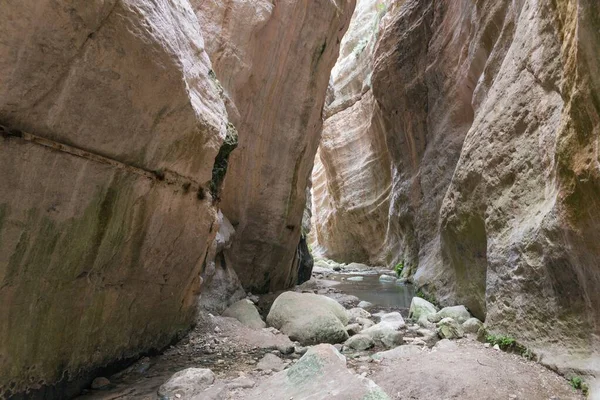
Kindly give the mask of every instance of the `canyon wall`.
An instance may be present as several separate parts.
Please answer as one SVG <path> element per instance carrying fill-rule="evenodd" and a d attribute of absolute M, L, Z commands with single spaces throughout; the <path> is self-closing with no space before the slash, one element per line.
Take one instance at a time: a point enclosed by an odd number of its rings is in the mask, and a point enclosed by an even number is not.
<path fill-rule="evenodd" d="M 0 3 L 0 135 L 0 289 L 0 397 L 38 388 L 38 397 L 50 398 L 54 392 L 48 385 L 62 384 L 61 399 L 71 395 L 66 386 L 95 368 L 164 346 L 192 325 L 200 272 L 207 249 L 218 229 L 217 214 L 208 191 L 214 161 L 227 132 L 227 115 L 216 81 L 208 75 L 211 68 L 195 13 L 188 3 L 174 0 L 87 0 L 24 0 Z"/>
<path fill-rule="evenodd" d="M 340 56 L 332 72 L 330 94 L 325 110 L 325 118 L 322 136 L 312 175 L 314 197 L 313 206 L 313 218 L 312 247 L 315 254 L 343 262 L 355 261 L 376 263 L 386 259 L 387 254 L 396 253 L 386 247 L 386 241 L 391 183 L 391 164 L 378 105 L 373 96 L 371 82 L 374 49 L 379 33 L 380 20 L 388 7 L 384 1 L 359 0 L 348 31 L 342 42 Z"/>
<path fill-rule="evenodd" d="M 381 256 L 389 264 L 404 261 L 404 274 L 444 304 L 464 304 L 478 317 L 484 319 L 492 332 L 511 335 L 536 352 L 545 364 L 565 370 L 570 368 L 598 373 L 600 369 L 600 269 L 596 261 L 600 256 L 598 143 L 600 115 L 598 60 L 600 41 L 597 3 L 590 0 L 555 2 L 550 0 L 442 1 L 391 1 L 383 18 L 373 56 L 371 87 L 375 105 L 366 117 L 337 132 L 330 143 L 359 128 L 365 137 L 357 141 L 379 143 L 379 135 L 362 127 L 367 119 L 381 121 L 387 152 L 392 165 L 389 215 L 373 214 L 371 225 L 386 227 Z M 324 225 L 328 232 L 316 236 L 323 253 L 351 258 L 354 245 L 339 254 L 340 246 L 326 237 L 337 233 L 335 226 L 353 223 L 355 217 L 321 194 L 364 189 L 340 172 L 327 174 L 328 193 L 315 186 L 313 202 L 331 209 L 314 211 L 318 215 L 336 215 L 336 224 Z M 372 240 L 371 232 L 354 228 L 351 243 Z M 332 152 L 330 165 L 344 165 L 347 152 Z M 380 174 L 388 173 L 384 162 Z M 324 172 L 318 168 L 314 171 L 317 177 Z M 332 218 L 319 218 L 317 225 Z M 378 180 L 373 191 L 381 190 Z M 360 257 L 378 258 L 364 253 Z"/>
<path fill-rule="evenodd" d="M 222 85 L 229 114 L 239 133 L 239 146 L 232 155 L 220 199 L 224 215 L 230 220 L 236 231 L 230 248 L 225 250 L 226 260 L 232 264 L 245 288 L 258 293 L 286 288 L 296 283 L 298 264 L 295 260 L 302 230 L 301 222 L 306 200 L 306 190 L 322 128 L 322 111 L 330 72 L 338 56 L 340 42 L 347 28 L 355 5 L 354 0 L 284 0 L 276 2 L 264 0 L 253 1 L 233 0 L 222 1 L 192 0 L 207 41 L 207 48 L 216 76 Z"/>

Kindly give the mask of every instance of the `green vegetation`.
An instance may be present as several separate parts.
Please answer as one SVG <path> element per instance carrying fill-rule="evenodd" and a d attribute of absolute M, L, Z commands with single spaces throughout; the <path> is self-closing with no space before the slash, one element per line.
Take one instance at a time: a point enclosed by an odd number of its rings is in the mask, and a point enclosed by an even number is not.
<path fill-rule="evenodd" d="M 503 350 L 507 350 L 516 348 L 517 344 L 515 339 L 511 337 L 502 335 L 498 336 L 492 335 L 486 335 L 486 341 L 493 345 L 497 345 Z"/>
<path fill-rule="evenodd" d="M 395 265 L 394 270 L 398 278 L 399 277 L 400 277 L 403 271 L 404 267 L 404 262 L 402 261 Z"/>
<path fill-rule="evenodd" d="M 584 395 L 587 396 L 589 391 L 589 389 L 588 385 L 584 382 L 582 378 L 578 376 L 573 376 L 569 381 L 569 382 L 573 389 L 577 390 L 581 390 Z"/>

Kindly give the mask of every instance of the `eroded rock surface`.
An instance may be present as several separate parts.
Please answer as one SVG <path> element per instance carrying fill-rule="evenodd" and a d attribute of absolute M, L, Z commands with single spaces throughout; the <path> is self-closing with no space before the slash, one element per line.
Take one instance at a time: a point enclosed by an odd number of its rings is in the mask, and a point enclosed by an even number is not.
<path fill-rule="evenodd" d="M 2 3 L 0 32 L 0 124 L 11 129 L 2 133 L 0 152 L 0 320 L 0 398 L 29 389 L 42 389 L 63 379 L 75 380 L 88 370 L 168 344 L 178 334 L 188 329 L 194 318 L 195 298 L 204 256 L 215 234 L 216 211 L 205 188 L 211 179 L 212 164 L 226 134 L 227 115 L 216 85 L 209 77 L 210 64 L 196 16 L 188 2 L 165 0 L 129 1 L 75 1 L 26 0 Z"/>
<path fill-rule="evenodd" d="M 245 288 L 256 293 L 274 291 L 289 287 L 296 283 L 298 266 L 296 250 L 300 241 L 302 216 L 306 202 L 306 189 L 320 136 L 322 121 L 321 113 L 330 72 L 338 55 L 339 43 L 348 25 L 355 4 L 354 0 L 285 0 L 274 3 L 266 0 L 252 1 L 239 0 L 217 1 L 192 0 L 206 38 L 214 70 L 226 96 L 229 114 L 239 133 L 239 147 L 231 157 L 221 197 L 223 211 L 237 230 L 231 249 L 226 251 Z"/>
<path fill-rule="evenodd" d="M 378 261 L 385 258 L 385 252 L 391 182 L 391 166 L 378 105 L 373 96 L 371 88 L 371 77 L 373 65 L 373 54 L 380 27 L 380 21 L 385 12 L 386 1 L 359 0 L 347 33 L 341 43 L 340 56 L 331 74 L 331 95 L 326 106 L 322 137 L 312 174 L 313 188 L 313 219 L 312 246 L 316 254 L 344 262 L 361 261 Z"/>
<path fill-rule="evenodd" d="M 405 273 L 443 305 L 464 304 L 475 317 L 483 319 L 492 331 L 513 336 L 542 354 L 546 363 L 559 368 L 600 372 L 600 326 L 600 281 L 598 232 L 600 177 L 598 146 L 600 111 L 597 99 L 600 87 L 597 59 L 600 48 L 596 3 L 590 0 L 551 1 L 435 2 L 411 0 L 389 3 L 381 20 L 371 60 L 374 65 L 366 67 L 355 59 L 358 71 L 372 69 L 370 89 L 361 96 L 362 103 L 372 94 L 373 109 L 357 124 L 350 121 L 347 128 L 325 133 L 321 152 L 333 143 L 345 143 L 344 135 L 357 134 L 351 143 L 379 143 L 379 135 L 360 126 L 371 119 L 379 122 L 392 168 L 390 194 L 373 205 L 389 201 L 389 213 L 371 212 L 367 223 L 338 234 L 334 227 L 359 222 L 350 211 L 345 217 L 335 200 L 354 181 L 345 175 L 355 167 L 344 164 L 351 154 L 341 145 L 326 163 L 343 169 L 324 175 L 325 167 L 316 167 L 313 204 L 326 208 L 314 213 L 334 239 L 322 233 L 316 235 L 319 252 L 336 254 L 341 248 L 334 235 L 350 243 L 369 243 L 374 236 L 382 247 L 370 246 L 376 254 L 362 252 L 357 255 L 385 260 L 391 266 L 403 260 Z M 368 178 L 366 192 L 382 193 L 381 179 Z M 385 163 L 371 171 L 375 158 L 366 170 L 373 176 L 389 174 Z M 352 88 L 363 88 L 363 77 L 351 77 Z M 379 226 L 375 234 L 361 227 Z M 348 253 L 361 246 L 348 246 Z M 354 202 L 359 210 L 365 205 Z"/>

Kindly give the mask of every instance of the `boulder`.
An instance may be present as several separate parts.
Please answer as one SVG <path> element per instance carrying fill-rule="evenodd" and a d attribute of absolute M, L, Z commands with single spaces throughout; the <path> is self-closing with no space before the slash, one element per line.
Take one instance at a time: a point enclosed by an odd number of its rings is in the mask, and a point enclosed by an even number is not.
<path fill-rule="evenodd" d="M 397 359 L 403 357 L 422 353 L 422 347 L 415 345 L 402 345 L 387 351 L 380 352 L 376 353 L 372 356 L 373 359 L 378 360 L 388 359 L 389 360 Z"/>
<path fill-rule="evenodd" d="M 451 318 L 461 324 L 468 320 L 471 316 L 467 309 L 462 305 L 457 305 L 459 306 L 446 307 L 442 309 L 434 315 L 430 315 L 427 317 L 430 322 L 436 323 L 440 321 L 445 318 Z"/>
<path fill-rule="evenodd" d="M 399 329 L 404 327 L 406 325 L 404 320 L 400 313 L 398 312 L 390 312 L 392 313 L 388 313 L 381 315 L 380 319 L 380 323 L 384 323 L 387 324 L 395 329 Z"/>
<path fill-rule="evenodd" d="M 326 344 L 311 347 L 307 352 L 296 364 L 286 370 L 273 375 L 244 396 L 244 400 L 289 399 L 335 400 L 361 400 L 365 399 L 380 400 L 390 400 L 385 392 L 371 380 L 352 373 L 346 368 L 346 359 L 333 346 Z"/>
<path fill-rule="evenodd" d="M 357 334 L 349 338 L 344 344 L 350 348 L 355 350 L 362 351 L 372 348 L 376 344 L 370 335 Z"/>
<path fill-rule="evenodd" d="M 451 318 L 448 317 L 443 319 L 437 323 L 437 329 L 436 331 L 441 339 L 456 339 L 464 337 L 464 332 L 461 326 L 458 322 Z"/>
<path fill-rule="evenodd" d="M 437 313 L 437 309 L 433 304 L 426 300 L 420 297 L 414 296 L 411 302 L 409 313 L 409 318 L 418 321 L 422 316 L 427 317 L 430 315 L 433 315 Z"/>
<path fill-rule="evenodd" d="M 212 384 L 216 377 L 210 369 L 196 368 L 189 368 L 176 373 L 164 384 L 158 389 L 158 397 L 165 400 L 171 400 L 179 398 L 188 399 L 199 394 Z"/>
<path fill-rule="evenodd" d="M 281 371 L 285 368 L 285 364 L 283 360 L 272 353 L 268 353 L 257 363 L 256 369 L 264 371 Z"/>
<path fill-rule="evenodd" d="M 241 322 L 244 325 L 254 329 L 261 329 L 266 327 L 265 322 L 261 318 L 259 313 L 256 307 L 252 301 L 247 299 L 243 299 L 235 303 L 228 308 L 223 312 L 223 316 L 228 317 L 234 318 Z"/>
<path fill-rule="evenodd" d="M 334 300 L 324 296 L 307 293 L 283 292 L 274 302 L 267 317 L 268 325 L 276 328 L 294 340 L 298 341 L 302 344 L 335 343 L 344 342 L 348 337 L 345 327 L 349 320 L 346 310 Z"/>
<path fill-rule="evenodd" d="M 462 325 L 462 327 L 465 333 L 477 334 L 479 331 L 483 326 L 483 324 L 479 319 L 475 318 L 469 318 L 469 319 L 465 321 Z"/>
<path fill-rule="evenodd" d="M 356 322 L 358 318 L 364 318 L 366 319 L 371 317 L 371 314 L 367 311 L 362 308 L 355 307 L 346 311 L 350 320 L 350 322 Z"/>
<path fill-rule="evenodd" d="M 381 319 L 379 323 L 372 326 L 361 331 L 361 334 L 368 335 L 374 340 L 376 344 L 380 344 L 389 348 L 394 347 L 403 343 L 403 334 L 397 330 L 405 326 L 405 322 L 399 312 L 393 312 L 391 313 L 383 314 L 379 315 Z"/>
<path fill-rule="evenodd" d="M 373 304 L 367 301 L 360 301 L 357 306 L 359 308 L 368 309 L 374 306 L 373 305 Z"/>

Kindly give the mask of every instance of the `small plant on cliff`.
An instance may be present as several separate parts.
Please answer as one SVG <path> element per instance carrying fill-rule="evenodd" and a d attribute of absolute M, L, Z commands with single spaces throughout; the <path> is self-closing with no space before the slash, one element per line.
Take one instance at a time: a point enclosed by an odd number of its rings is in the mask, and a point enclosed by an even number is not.
<path fill-rule="evenodd" d="M 582 378 L 578 376 L 573 376 L 569 381 L 569 382 L 573 389 L 577 390 L 581 390 L 584 395 L 587 396 L 589 391 L 589 389 L 588 385 L 584 382 Z"/>
<path fill-rule="evenodd" d="M 404 267 L 404 262 L 402 261 L 395 265 L 394 270 L 398 278 L 399 277 L 400 277 L 403 271 Z"/>
<path fill-rule="evenodd" d="M 498 345 L 501 349 L 506 351 L 507 350 L 511 349 L 516 348 L 517 344 L 516 340 L 514 338 L 507 336 L 500 335 L 500 336 L 491 335 L 487 335 L 486 340 L 489 343 L 493 345 Z"/>

